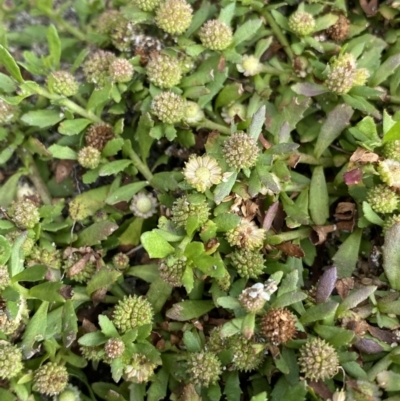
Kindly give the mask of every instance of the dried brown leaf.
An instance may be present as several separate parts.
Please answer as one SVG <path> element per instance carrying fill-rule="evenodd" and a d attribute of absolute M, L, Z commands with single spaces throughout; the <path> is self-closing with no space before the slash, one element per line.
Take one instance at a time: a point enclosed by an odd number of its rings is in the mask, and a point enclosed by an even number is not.
<path fill-rule="evenodd" d="M 355 151 L 350 158 L 350 162 L 357 163 L 355 162 L 364 163 L 373 163 L 378 161 L 380 156 L 363 148 L 359 147 Z"/>
<path fill-rule="evenodd" d="M 341 202 L 337 205 L 334 216 L 337 220 L 350 220 L 354 218 L 356 214 L 356 206 L 354 203 L 350 202 Z"/>
<path fill-rule="evenodd" d="M 366 0 L 360 0 L 359 2 L 361 7 L 368 18 L 376 15 L 378 11 L 379 0 L 370 0 L 369 2 Z"/>
<path fill-rule="evenodd" d="M 305 256 L 305 254 L 303 250 L 299 245 L 291 243 L 292 242 L 285 242 L 274 246 L 278 249 L 290 256 L 298 258 L 301 258 Z"/>
<path fill-rule="evenodd" d="M 346 277 L 337 280 L 335 287 L 341 299 L 345 299 L 347 296 L 350 290 L 354 289 L 354 278 L 350 277 Z"/>

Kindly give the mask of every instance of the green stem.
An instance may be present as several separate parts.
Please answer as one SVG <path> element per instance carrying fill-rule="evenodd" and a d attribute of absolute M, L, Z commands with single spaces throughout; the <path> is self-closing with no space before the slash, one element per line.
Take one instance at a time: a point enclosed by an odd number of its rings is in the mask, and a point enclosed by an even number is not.
<path fill-rule="evenodd" d="M 147 181 L 151 181 L 153 177 L 153 176 L 147 165 L 143 162 L 134 150 L 130 149 L 128 154 L 134 165 L 142 174 L 146 179 Z"/>
<path fill-rule="evenodd" d="M 313 165 L 321 165 L 325 167 L 330 167 L 334 166 L 334 163 L 332 158 L 324 157 L 319 158 L 315 158 L 314 156 L 302 153 L 299 153 L 300 157 L 299 163 Z"/>
<path fill-rule="evenodd" d="M 193 237 L 194 236 L 185 236 L 179 245 L 178 248 L 182 253 L 184 252 L 188 244 L 192 241 Z"/>
<path fill-rule="evenodd" d="M 294 54 L 286 37 L 282 32 L 282 31 L 278 24 L 277 24 L 272 16 L 269 11 L 264 9 L 260 12 L 264 16 L 273 32 L 289 58 L 291 61 L 294 57 Z"/>
<path fill-rule="evenodd" d="M 52 199 L 50 195 L 47 187 L 42 179 L 38 170 L 35 162 L 31 154 L 22 146 L 17 152 L 23 162 L 23 164 L 27 167 L 28 171 L 28 176 L 34 185 L 42 200 L 45 205 L 52 205 Z"/>
<path fill-rule="evenodd" d="M 305 227 L 300 229 L 291 231 L 285 232 L 267 237 L 265 242 L 266 244 L 275 245 L 279 244 L 283 242 L 290 241 L 296 239 L 300 239 L 308 238 L 309 235 L 311 231 L 311 227 Z"/>
<path fill-rule="evenodd" d="M 48 18 L 52 20 L 59 26 L 63 28 L 72 35 L 76 37 L 79 41 L 83 41 L 88 42 L 88 39 L 84 33 L 83 33 L 77 28 L 72 25 L 66 21 L 60 16 L 57 14 L 46 9 L 46 14 Z"/>
<path fill-rule="evenodd" d="M 197 125 L 197 128 L 206 128 L 212 130 L 216 130 L 222 133 L 229 135 L 231 134 L 231 132 L 230 128 L 219 124 L 207 119 L 206 119 Z"/>

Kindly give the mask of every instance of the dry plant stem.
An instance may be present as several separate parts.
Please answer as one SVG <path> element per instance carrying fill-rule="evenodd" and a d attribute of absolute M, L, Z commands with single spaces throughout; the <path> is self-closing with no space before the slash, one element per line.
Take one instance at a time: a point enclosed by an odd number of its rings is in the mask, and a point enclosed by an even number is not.
<path fill-rule="evenodd" d="M 38 170 L 35 162 L 31 154 L 24 148 L 20 148 L 17 152 L 26 168 L 28 169 L 28 177 L 32 182 L 36 189 L 42 201 L 46 205 L 51 205 L 52 199 L 48 191 L 47 187 L 42 179 Z"/>

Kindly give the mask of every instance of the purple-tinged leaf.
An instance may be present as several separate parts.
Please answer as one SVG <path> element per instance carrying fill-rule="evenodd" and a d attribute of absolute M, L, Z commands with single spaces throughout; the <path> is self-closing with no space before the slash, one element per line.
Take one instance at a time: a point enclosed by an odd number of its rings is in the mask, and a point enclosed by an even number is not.
<path fill-rule="evenodd" d="M 335 287 L 336 282 L 337 278 L 337 270 L 335 265 L 324 272 L 321 277 L 318 283 L 316 293 L 316 303 L 323 303 L 327 301 L 332 292 Z"/>
<path fill-rule="evenodd" d="M 358 349 L 358 350 L 364 353 L 369 354 L 376 354 L 381 352 L 384 350 L 383 347 L 374 341 L 370 339 L 363 338 L 353 345 Z"/>
<path fill-rule="evenodd" d="M 311 97 L 320 95 L 329 91 L 326 87 L 313 83 L 309 83 L 305 82 L 303 83 L 298 83 L 292 86 L 291 88 L 296 94 Z"/>

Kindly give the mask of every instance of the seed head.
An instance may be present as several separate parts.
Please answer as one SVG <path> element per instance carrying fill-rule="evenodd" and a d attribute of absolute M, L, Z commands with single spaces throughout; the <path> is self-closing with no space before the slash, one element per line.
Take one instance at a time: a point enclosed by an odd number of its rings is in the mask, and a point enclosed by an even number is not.
<path fill-rule="evenodd" d="M 199 33 L 199 37 L 204 47 L 213 50 L 220 51 L 225 49 L 232 43 L 233 37 L 232 29 L 227 25 L 223 22 L 215 19 L 207 21 L 200 29 Z"/>
<path fill-rule="evenodd" d="M 147 218 L 151 217 L 156 213 L 158 204 L 157 199 L 153 195 L 149 193 L 144 193 L 142 192 L 135 195 L 132 200 L 130 207 L 130 209 L 136 217 Z"/>
<path fill-rule="evenodd" d="M 35 371 L 34 376 L 32 390 L 44 395 L 53 396 L 58 394 L 62 392 L 66 387 L 68 383 L 68 374 L 67 369 L 63 366 L 52 362 L 48 362 Z"/>
<path fill-rule="evenodd" d="M 135 5 L 142 10 L 147 12 L 151 12 L 152 11 L 160 4 L 161 0 L 133 0 L 133 4 Z"/>
<path fill-rule="evenodd" d="M 129 21 L 124 18 L 120 18 L 117 22 L 113 28 L 111 35 L 111 42 L 115 48 L 122 52 L 127 52 L 131 51 L 137 37 L 137 36 L 141 35 L 141 31 L 139 29 L 135 24 Z"/>
<path fill-rule="evenodd" d="M 85 146 L 79 151 L 78 156 L 78 161 L 81 166 L 88 169 L 93 169 L 97 168 L 100 162 L 101 158 L 101 154 L 99 150 L 93 147 L 89 146 Z"/>
<path fill-rule="evenodd" d="M 211 384 L 215 384 L 218 380 L 222 372 L 222 368 L 221 363 L 217 356 L 211 352 L 205 351 L 200 351 L 202 352 L 190 353 L 188 356 L 188 374 L 190 378 L 190 381 L 197 385 L 205 387 L 209 387 Z"/>
<path fill-rule="evenodd" d="M 87 146 L 98 149 L 100 152 L 110 140 L 114 138 L 114 134 L 112 126 L 108 124 L 102 123 L 96 123 L 98 124 L 91 125 L 87 131 L 85 139 Z"/>
<path fill-rule="evenodd" d="M 159 269 L 159 273 L 161 278 L 167 283 L 174 287 L 181 287 L 183 284 L 182 279 L 184 271 L 186 267 L 187 261 L 187 257 L 183 256 L 178 257 L 174 255 L 171 255 L 166 258 L 160 261 L 158 269 Z"/>
<path fill-rule="evenodd" d="M 325 82 L 329 90 L 339 95 L 347 94 L 354 85 L 355 76 L 356 68 L 356 63 L 355 59 L 353 55 L 349 53 L 345 53 L 333 59 L 330 64 L 327 79 Z"/>
<path fill-rule="evenodd" d="M 117 24 L 120 19 L 124 17 L 122 15 L 119 11 L 110 9 L 102 13 L 95 21 L 95 26 L 96 32 L 100 33 L 101 34 L 109 35 Z"/>
<path fill-rule="evenodd" d="M 263 273 L 264 267 L 264 257 L 262 253 L 258 251 L 254 251 L 245 249 L 241 249 L 236 251 L 231 254 L 231 264 L 238 272 L 241 277 L 246 278 L 257 278 Z"/>
<path fill-rule="evenodd" d="M 199 225 L 202 226 L 208 221 L 210 210 L 207 204 L 205 199 L 202 197 L 187 196 L 183 196 L 175 201 L 171 211 L 171 219 L 177 227 L 185 227 L 187 222 L 190 217 L 197 217 Z"/>
<path fill-rule="evenodd" d="M 254 76 L 258 74 L 262 71 L 263 66 L 262 64 L 256 56 L 252 55 L 243 55 L 241 63 L 237 64 L 236 63 L 237 70 L 245 76 Z"/>
<path fill-rule="evenodd" d="M 353 86 L 364 86 L 368 79 L 370 75 L 368 70 L 365 68 L 359 68 L 361 69 L 357 69 L 354 73 L 354 79 Z"/>
<path fill-rule="evenodd" d="M 39 264 L 44 265 L 53 269 L 60 269 L 61 265 L 61 251 L 55 248 L 51 248 L 47 249 L 39 246 L 35 246 L 29 256 L 26 264 L 30 267 Z"/>
<path fill-rule="evenodd" d="M 135 295 L 133 296 L 126 296 L 115 306 L 113 314 L 113 321 L 115 325 L 121 333 L 125 333 L 127 331 L 147 324 L 151 324 L 153 319 L 153 310 L 151 304 L 144 297 Z"/>
<path fill-rule="evenodd" d="M 1 265 L 0 263 L 0 292 L 4 290 L 10 283 L 10 277 L 8 271 L 8 269 L 6 265 Z"/>
<path fill-rule="evenodd" d="M 0 339 L 0 379 L 10 379 L 14 377 L 20 373 L 23 368 L 22 359 L 22 353 L 20 349 L 8 342 Z"/>
<path fill-rule="evenodd" d="M 143 35 L 139 35 L 141 36 L 136 37 L 134 51 L 134 55 L 140 57 L 141 65 L 146 66 L 152 57 L 158 55 L 163 47 L 163 43 L 158 38 L 151 36 Z"/>
<path fill-rule="evenodd" d="M 205 116 L 204 112 L 198 104 L 198 103 L 191 101 L 186 101 L 186 104 L 184 114 L 184 121 L 190 125 L 195 125 L 202 121 L 203 120 Z"/>
<path fill-rule="evenodd" d="M 215 354 L 218 354 L 223 351 L 227 348 L 229 343 L 229 339 L 225 337 L 222 336 L 222 326 L 218 326 L 211 330 L 207 339 L 206 348 L 209 351 Z"/>
<path fill-rule="evenodd" d="M 263 317 L 261 323 L 261 331 L 264 336 L 274 345 L 278 345 L 283 344 L 294 338 L 295 334 L 296 334 L 295 319 L 292 313 L 288 309 L 284 308 L 282 309 L 270 309 Z"/>
<path fill-rule="evenodd" d="M 288 21 L 289 29 L 293 32 L 298 36 L 307 36 L 314 32 L 316 22 L 313 16 L 307 12 L 301 11 L 296 11 L 289 17 Z"/>
<path fill-rule="evenodd" d="M 265 356 L 264 353 L 265 345 L 261 344 L 257 344 L 251 339 L 247 339 L 240 334 L 236 334 L 233 336 L 228 338 L 228 345 L 229 349 L 233 351 L 233 355 L 232 368 L 236 370 L 243 371 L 249 371 L 257 369 L 263 361 Z"/>
<path fill-rule="evenodd" d="M 67 259 L 64 263 L 63 268 L 65 272 L 67 277 L 76 282 L 85 283 L 91 279 L 94 274 L 96 270 L 96 266 L 93 262 L 82 257 L 77 253 L 72 253 Z"/>
<path fill-rule="evenodd" d="M 109 69 L 111 64 L 115 59 L 115 55 L 110 52 L 100 50 L 92 54 L 85 62 L 83 66 L 83 71 L 87 82 L 95 84 L 98 88 L 103 88 L 110 79 L 109 74 Z"/>
<path fill-rule="evenodd" d="M 239 225 L 233 229 L 229 230 L 226 234 L 226 238 L 231 246 L 236 246 L 243 249 L 250 250 L 254 250 L 262 247 L 266 232 L 264 229 L 258 228 L 254 222 L 242 219 Z"/>
<path fill-rule="evenodd" d="M 262 310 L 265 304 L 271 297 L 272 293 L 276 292 L 277 288 L 275 281 L 271 280 L 265 285 L 261 283 L 257 283 L 248 288 L 243 290 L 239 297 L 239 302 L 244 309 L 249 313 L 256 313 Z"/>
<path fill-rule="evenodd" d="M 125 345 L 123 341 L 121 339 L 117 338 L 111 338 L 109 339 L 108 339 L 104 346 L 104 349 L 106 356 L 112 360 L 119 357 L 124 353 L 125 349 Z"/>
<path fill-rule="evenodd" d="M 159 6 L 157 10 L 155 19 L 156 25 L 164 31 L 172 35 L 180 35 L 184 33 L 189 27 L 191 23 L 192 19 L 192 8 L 189 3 L 185 0 L 166 0 Z"/>
<path fill-rule="evenodd" d="M 80 346 L 80 350 L 83 357 L 88 361 L 98 362 L 102 360 L 103 356 L 103 351 L 104 351 L 102 346 Z"/>
<path fill-rule="evenodd" d="M 389 159 L 385 159 L 387 160 L 380 161 L 377 170 L 380 176 L 381 180 L 389 186 L 396 188 L 400 188 L 400 162 Z"/>
<path fill-rule="evenodd" d="M 225 270 L 223 275 L 224 276 L 215 278 L 215 280 L 219 288 L 223 291 L 228 291 L 231 285 L 231 277 L 228 271 L 229 270 Z"/>
<path fill-rule="evenodd" d="M 331 39 L 335 41 L 336 42 L 342 42 L 348 38 L 349 33 L 350 21 L 342 14 L 340 14 L 335 24 L 330 27 L 327 29 L 327 33 Z"/>
<path fill-rule="evenodd" d="M 121 252 L 120 252 L 113 256 L 113 263 L 114 267 L 120 270 L 125 270 L 128 266 L 129 268 L 130 261 L 129 257 L 125 254 Z"/>
<path fill-rule="evenodd" d="M 205 192 L 209 188 L 220 183 L 222 180 L 222 171 L 220 167 L 215 159 L 207 155 L 199 156 L 191 155 L 185 165 L 183 172 L 186 181 L 198 191 L 201 192 Z"/>
<path fill-rule="evenodd" d="M 390 141 L 385 143 L 383 147 L 383 156 L 389 159 L 395 160 L 400 162 L 400 140 L 393 140 L 395 141 Z"/>
<path fill-rule="evenodd" d="M 53 398 L 53 401 L 81 401 L 81 394 L 78 388 L 69 384 L 68 384 L 65 390 L 58 395 Z"/>
<path fill-rule="evenodd" d="M 375 212 L 380 213 L 391 213 L 397 209 L 400 199 L 398 195 L 387 186 L 382 184 L 374 187 L 367 191 L 367 201 Z"/>
<path fill-rule="evenodd" d="M 7 125 L 14 122 L 18 119 L 20 112 L 18 107 L 16 106 L 11 105 L 5 102 L 4 100 L 0 99 L 0 125 Z"/>
<path fill-rule="evenodd" d="M 222 149 L 223 154 L 228 165 L 236 169 L 251 168 L 256 164 L 260 151 L 255 140 L 244 132 L 238 132 L 231 135 L 225 142 Z"/>
<path fill-rule="evenodd" d="M 35 203 L 28 198 L 26 198 L 21 200 L 15 201 L 10 205 L 8 212 L 12 219 L 15 224 L 19 227 L 23 229 L 31 229 L 35 227 L 35 225 L 39 223 L 40 217 L 39 210 Z"/>
<path fill-rule="evenodd" d="M 337 373 L 339 366 L 339 359 L 336 350 L 324 340 L 319 338 L 315 338 L 308 341 L 300 350 L 300 356 L 298 360 L 301 372 L 303 372 L 306 378 L 316 381 L 330 379 Z"/>
<path fill-rule="evenodd" d="M 27 237 L 26 238 L 21 248 L 25 257 L 29 256 L 35 244 L 35 240 L 33 238 Z M 20 237 L 22 233 L 23 232 L 19 230 L 15 230 L 11 232 L 6 234 L 5 236 L 9 242 L 13 245 L 18 237 Z"/>
<path fill-rule="evenodd" d="M 79 86 L 78 82 L 75 80 L 74 76 L 67 71 L 57 71 L 50 74 L 48 78 L 48 85 L 51 90 L 56 93 L 60 95 L 68 97 L 73 96 L 78 93 Z"/>
<path fill-rule="evenodd" d="M 157 364 L 149 360 L 145 355 L 141 354 L 133 354 L 129 364 L 126 365 L 124 369 L 124 374 L 123 376 L 124 380 L 135 383 L 141 383 L 148 382 L 153 374 Z"/>
<path fill-rule="evenodd" d="M 164 88 L 168 89 L 173 87 L 179 84 L 181 79 L 182 75 L 180 64 L 177 59 L 165 54 L 157 54 L 151 58 L 146 67 L 146 73 L 149 81 L 160 88 Z"/>
<path fill-rule="evenodd" d="M 109 70 L 110 76 L 113 81 L 120 83 L 125 83 L 130 81 L 133 78 L 134 70 L 132 65 L 127 59 L 119 58 L 113 61 L 110 65 Z"/>
<path fill-rule="evenodd" d="M 164 123 L 173 124 L 180 122 L 184 116 L 185 104 L 185 100 L 180 96 L 172 92 L 164 92 L 160 94 L 155 96 L 152 102 L 151 107 L 152 112 Z"/>

